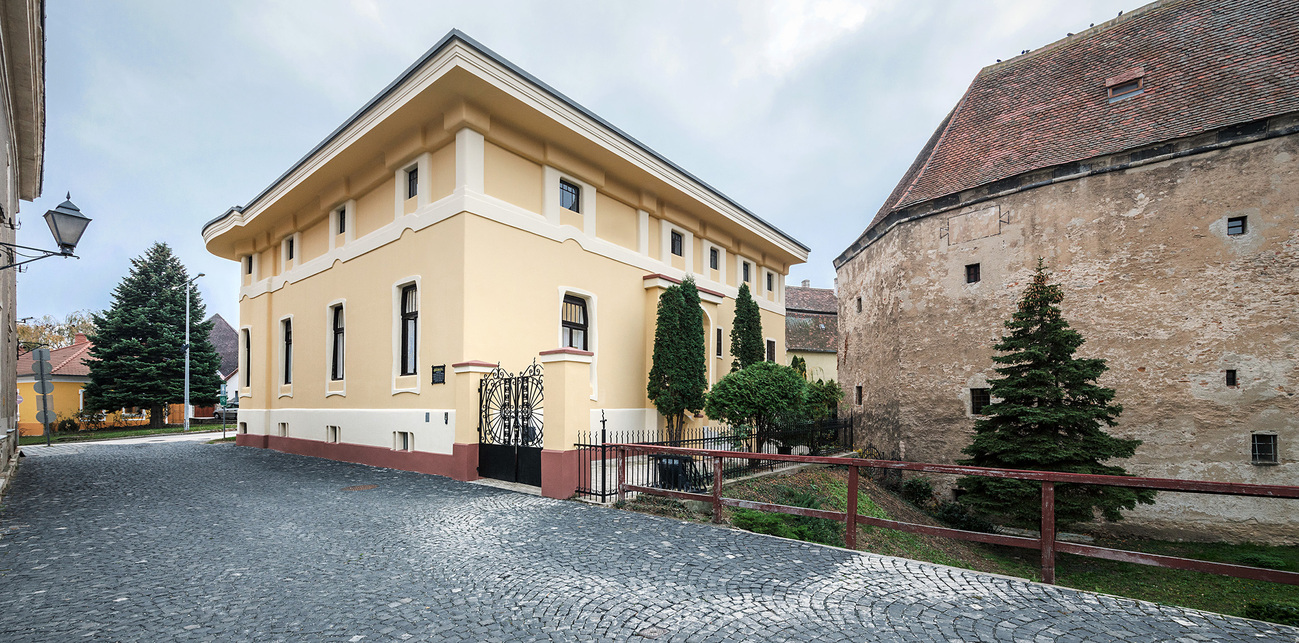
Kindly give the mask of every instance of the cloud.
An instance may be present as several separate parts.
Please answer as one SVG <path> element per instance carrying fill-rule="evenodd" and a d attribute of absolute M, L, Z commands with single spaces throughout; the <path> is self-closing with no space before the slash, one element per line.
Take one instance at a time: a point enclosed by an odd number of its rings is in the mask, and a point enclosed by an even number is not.
<path fill-rule="evenodd" d="M 878 8 L 878 3 L 859 0 L 808 0 L 803 2 L 746 2 L 739 5 L 741 17 L 742 33 L 733 46 L 737 81 L 762 76 L 778 81 L 786 77 L 809 60 L 857 31 Z"/>

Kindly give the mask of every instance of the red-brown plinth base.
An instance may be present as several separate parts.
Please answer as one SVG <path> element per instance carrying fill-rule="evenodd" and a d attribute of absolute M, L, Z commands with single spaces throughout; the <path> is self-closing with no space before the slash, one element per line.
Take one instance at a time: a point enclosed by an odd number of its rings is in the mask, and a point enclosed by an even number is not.
<path fill-rule="evenodd" d="M 236 438 L 236 445 L 270 449 L 287 453 L 364 464 L 372 466 L 445 476 L 464 481 L 478 479 L 478 443 L 454 443 L 452 455 L 412 451 L 401 451 L 379 447 L 341 443 L 334 443 L 296 438 L 247 434 L 238 434 Z"/>

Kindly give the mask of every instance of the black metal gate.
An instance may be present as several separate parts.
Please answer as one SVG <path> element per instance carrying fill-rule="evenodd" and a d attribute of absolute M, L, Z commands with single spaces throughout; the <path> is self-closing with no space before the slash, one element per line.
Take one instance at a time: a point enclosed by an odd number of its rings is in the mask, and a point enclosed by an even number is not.
<path fill-rule="evenodd" d="M 543 442 L 543 373 L 541 365 L 534 363 L 516 377 L 498 367 L 480 381 L 479 458 L 478 472 L 480 476 L 537 486 L 541 484 L 540 458 Z"/>

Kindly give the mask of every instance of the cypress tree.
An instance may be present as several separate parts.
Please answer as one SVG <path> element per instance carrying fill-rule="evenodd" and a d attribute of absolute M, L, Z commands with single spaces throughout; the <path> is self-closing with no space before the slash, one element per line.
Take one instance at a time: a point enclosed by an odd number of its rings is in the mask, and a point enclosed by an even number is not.
<path fill-rule="evenodd" d="M 686 412 L 697 412 L 704 407 L 704 394 L 707 387 L 704 331 L 702 325 L 702 310 L 693 280 L 689 278 L 681 285 L 668 287 L 659 298 L 652 363 L 647 386 L 647 395 L 667 421 L 670 439 L 679 440 Z"/>
<path fill-rule="evenodd" d="M 151 427 L 163 425 L 166 404 L 183 402 L 184 378 L 185 288 L 190 290 L 190 373 L 191 403 L 211 404 L 216 402 L 221 382 L 217 371 L 219 359 L 209 340 L 212 322 L 206 320 L 205 307 L 185 268 L 166 244 L 156 243 L 140 257 L 133 259 L 131 271 L 114 290 L 111 308 L 93 315 L 95 330 L 91 338 L 89 383 L 84 387 L 86 408 L 111 411 L 126 407 L 150 408 Z"/>
<path fill-rule="evenodd" d="M 734 359 L 731 366 L 732 372 L 765 360 L 765 348 L 763 340 L 759 307 L 753 299 L 746 283 L 741 285 L 735 301 L 735 315 L 732 327 L 730 352 Z"/>
<path fill-rule="evenodd" d="M 993 356 L 1000 377 L 989 381 L 994 402 L 983 409 L 985 417 L 975 422 L 975 438 L 963 451 L 971 458 L 959 462 L 964 465 L 1091 474 L 1129 475 L 1122 467 L 1102 464 L 1111 459 L 1132 457 L 1141 440 L 1113 438 L 1102 427 L 1114 427 L 1123 407 L 1113 402 L 1115 391 L 1095 383 L 1107 369 L 1104 360 L 1073 357 L 1085 339 L 1066 322 L 1057 305 L 1064 299 L 1060 286 L 1050 283 L 1041 261 L 1011 320 L 1004 323 L 1009 332 L 993 347 L 1002 354 Z M 961 502 L 980 512 L 1001 516 L 1023 526 L 1036 525 L 1040 515 L 1040 482 L 966 476 L 960 480 Z M 1110 521 L 1121 520 L 1121 510 L 1154 503 L 1155 491 L 1087 485 L 1057 484 L 1055 494 L 1056 522 L 1063 526 L 1092 520 L 1095 510 Z"/>

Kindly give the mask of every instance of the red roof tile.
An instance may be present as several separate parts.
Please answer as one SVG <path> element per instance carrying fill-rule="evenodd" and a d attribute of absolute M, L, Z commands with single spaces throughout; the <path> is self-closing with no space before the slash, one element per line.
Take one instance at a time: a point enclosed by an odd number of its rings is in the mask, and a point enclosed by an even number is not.
<path fill-rule="evenodd" d="M 89 367 L 85 360 L 89 358 L 88 350 L 94 345 L 79 333 L 77 339 L 78 343 L 50 351 L 50 361 L 53 375 L 66 376 L 80 376 L 84 377 L 89 375 Z M 32 377 L 32 364 L 34 360 L 31 351 L 18 356 L 17 363 L 17 376 L 21 378 Z"/>
<path fill-rule="evenodd" d="M 833 289 L 826 289 L 805 287 L 787 286 L 785 290 L 785 306 L 787 311 L 796 311 L 837 314 L 837 298 Z"/>
<path fill-rule="evenodd" d="M 1032 171 L 1115 153 L 1299 110 L 1299 4 L 1291 0 L 1167 0 L 1145 6 L 1106 23 L 1024 55 L 982 69 L 955 108 L 943 122 L 871 222 L 871 227 L 892 211 Z M 1142 77 L 1144 93 L 1110 103 L 1107 84 Z"/>
<path fill-rule="evenodd" d="M 825 352 L 834 353 L 837 348 L 837 315 L 829 315 L 798 313 L 790 313 L 785 316 L 786 332 L 786 350 L 793 351 Z"/>

